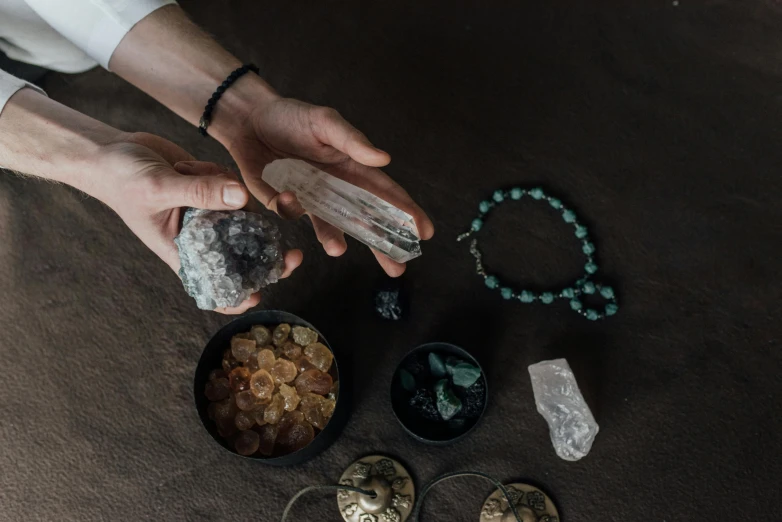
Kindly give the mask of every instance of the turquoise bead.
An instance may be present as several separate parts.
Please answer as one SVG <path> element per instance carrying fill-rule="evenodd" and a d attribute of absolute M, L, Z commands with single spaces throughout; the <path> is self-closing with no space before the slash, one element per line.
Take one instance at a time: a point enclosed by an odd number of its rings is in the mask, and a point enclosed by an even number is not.
<path fill-rule="evenodd" d="M 618 306 L 617 305 L 613 303 L 608 303 L 605 308 L 605 312 L 606 316 L 612 316 L 616 314 L 618 310 Z"/>
<path fill-rule="evenodd" d="M 590 261 L 591 262 L 586 263 L 584 269 L 585 267 L 585 271 L 589 274 L 593 274 L 597 272 L 598 268 L 596 264 Z"/>
<path fill-rule="evenodd" d="M 501 294 L 504 299 L 508 300 L 512 298 L 513 297 L 513 293 L 512 289 L 506 287 L 501 289 Z"/>
<path fill-rule="evenodd" d="M 579 239 L 583 239 L 588 236 L 588 232 L 587 228 L 581 225 L 577 225 L 575 231 L 575 236 Z"/>
<path fill-rule="evenodd" d="M 534 188 L 529 191 L 531 197 L 536 200 L 542 200 L 545 195 L 542 189 L 540 188 Z"/>
<path fill-rule="evenodd" d="M 550 206 L 555 209 L 559 209 L 563 206 L 560 200 L 555 198 L 550 198 L 549 201 Z"/>
<path fill-rule="evenodd" d="M 571 288 L 566 288 L 562 290 L 562 296 L 570 299 L 574 297 L 575 293 L 573 289 Z"/>
<path fill-rule="evenodd" d="M 525 290 L 521 292 L 520 297 L 521 302 L 526 303 L 532 303 L 535 299 L 535 295 L 531 292 Z"/>
<path fill-rule="evenodd" d="M 490 276 L 486 277 L 485 282 L 486 286 L 491 289 L 496 289 L 499 284 L 499 280 L 494 276 Z"/>
<path fill-rule="evenodd" d="M 595 293 L 596 289 L 595 284 L 591 282 L 587 282 L 583 285 L 582 289 L 585 294 L 589 294 L 590 295 Z"/>
<path fill-rule="evenodd" d="M 511 191 L 511 198 L 514 200 L 518 200 L 522 198 L 524 194 L 523 190 L 519 188 L 513 188 Z"/>
<path fill-rule="evenodd" d="M 573 299 L 570 301 L 570 305 L 573 310 L 577 311 L 581 309 L 583 305 L 582 304 L 578 299 Z"/>
<path fill-rule="evenodd" d="M 471 225 L 471 229 L 474 231 L 478 231 L 482 228 L 483 222 L 480 218 L 477 218 L 472 221 Z"/>
<path fill-rule="evenodd" d="M 546 292 L 541 294 L 540 299 L 544 304 L 551 304 L 554 300 L 554 296 L 551 292 Z"/>
<path fill-rule="evenodd" d="M 599 317 L 599 315 L 597 311 L 592 309 L 588 309 L 586 312 L 586 318 L 593 321 L 597 320 Z"/>
<path fill-rule="evenodd" d="M 576 221 L 576 213 L 571 210 L 567 210 L 562 213 L 563 220 L 567 223 L 572 223 Z"/>
<path fill-rule="evenodd" d="M 604 286 L 600 289 L 600 293 L 603 298 L 608 299 L 613 299 L 614 297 L 614 292 L 612 288 L 608 286 Z"/>
<path fill-rule="evenodd" d="M 593 244 L 589 242 L 584 242 L 582 249 L 582 250 L 586 255 L 590 255 L 594 253 L 595 252 L 595 248 Z"/>
<path fill-rule="evenodd" d="M 502 202 L 504 199 L 504 195 L 502 191 L 498 190 L 493 193 L 493 200 L 497 202 Z"/>
<path fill-rule="evenodd" d="M 479 209 L 481 213 L 487 213 L 490 209 L 492 204 L 488 201 L 481 201 L 479 205 Z"/>

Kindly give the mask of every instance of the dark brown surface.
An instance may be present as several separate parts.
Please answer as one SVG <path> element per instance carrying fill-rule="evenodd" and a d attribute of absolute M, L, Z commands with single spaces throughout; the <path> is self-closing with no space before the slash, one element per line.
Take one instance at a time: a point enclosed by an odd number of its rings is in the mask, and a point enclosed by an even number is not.
<path fill-rule="evenodd" d="M 174 275 L 141 244 L 109 210 L 69 189 L 10 176 L 0 176 L 0 365 L 4 377 L 0 408 L 0 520 L 276 520 L 288 498 L 307 484 L 333 482 L 355 458 L 369 452 L 386 452 L 407 462 L 420 484 L 443 472 L 474 468 L 504 479 L 532 479 L 554 495 L 565 521 L 651 521 L 779 518 L 781 451 L 780 302 L 782 72 L 781 11 L 775 2 L 701 1 L 638 1 L 631 7 L 589 7 L 572 2 L 470 2 L 414 1 L 272 2 L 185 1 L 186 9 L 243 59 L 257 63 L 273 85 L 287 95 L 334 106 L 395 158 L 389 170 L 431 214 L 438 232 L 406 274 L 412 297 L 412 319 L 404 324 L 383 323 L 371 316 L 371 291 L 380 273 L 369 253 L 352 241 L 343 259 L 328 259 L 303 223 L 285 226 L 290 241 L 305 250 L 305 263 L 292 278 L 265 293 L 263 306 L 290 310 L 317 325 L 334 345 L 352 353 L 357 399 L 348 428 L 333 447 L 306 465 L 280 471 L 231 457 L 209 439 L 192 408 L 191 378 L 203 344 L 227 318 L 197 311 Z M 591 325 L 565 307 L 504 304 L 474 276 L 467 248 L 453 240 L 472 220 L 478 201 L 500 185 L 542 183 L 571 201 L 592 227 L 605 277 L 617 284 L 623 307 L 615 319 Z M 484 421 L 470 437 L 446 449 L 414 442 L 393 419 L 387 393 L 395 363 L 413 346 L 433 339 L 457 342 L 478 356 L 488 373 L 491 397 Z M 526 284 L 561 283 L 576 275 L 581 259 L 566 227 L 543 208 L 503 208 L 489 223 L 484 238 L 487 265 Z M 228 162 L 226 152 L 140 92 L 102 70 L 75 76 L 52 75 L 45 84 L 52 97 L 121 128 L 160 133 L 204 159 Z M 567 356 L 602 428 L 590 455 L 578 464 L 557 459 L 533 400 L 526 366 L 545 358 Z M 424 520 L 474 521 L 490 486 L 466 479 L 440 485 L 427 501 Z M 301 519 L 338 520 L 335 498 L 313 494 L 293 510 Z"/>

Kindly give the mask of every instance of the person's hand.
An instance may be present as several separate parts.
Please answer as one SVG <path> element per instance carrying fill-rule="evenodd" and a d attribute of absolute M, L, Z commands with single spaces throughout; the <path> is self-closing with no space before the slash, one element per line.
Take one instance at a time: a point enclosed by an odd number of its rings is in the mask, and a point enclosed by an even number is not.
<path fill-rule="evenodd" d="M 434 226 L 426 214 L 411 198 L 405 190 L 379 169 L 390 162 L 390 156 L 372 145 L 366 136 L 353 127 L 333 109 L 315 106 L 299 101 L 275 96 L 250 110 L 245 119 L 236 121 L 237 130 L 231 133 L 231 142 L 225 144 L 237 164 L 250 191 L 268 208 L 287 218 L 297 218 L 303 214 L 303 210 L 292 193 L 279 194 L 262 180 L 262 173 L 265 166 L 276 159 L 289 157 L 306 160 L 335 176 L 369 191 L 410 214 L 413 218 L 422 239 L 430 239 L 434 232 Z M 316 235 L 327 253 L 332 256 L 342 255 L 347 247 L 343 232 L 314 216 L 310 216 Z M 395 277 L 403 273 L 406 267 L 373 250 L 378 262 L 389 275 Z"/>
<path fill-rule="evenodd" d="M 218 210 L 231 210 L 243 208 L 248 202 L 247 191 L 234 174 L 216 164 L 195 161 L 191 155 L 176 145 L 160 137 L 143 133 L 128 134 L 107 146 L 98 168 L 103 174 L 104 185 L 92 187 L 91 192 L 113 209 L 134 233 L 156 254 L 178 274 L 180 266 L 178 251 L 173 241 L 180 231 L 184 207 Z M 282 277 L 286 277 L 301 263 L 302 255 L 299 250 L 292 250 L 285 253 L 285 269 Z M 256 293 L 238 307 L 216 309 L 220 313 L 239 314 L 258 304 L 261 294 Z"/>

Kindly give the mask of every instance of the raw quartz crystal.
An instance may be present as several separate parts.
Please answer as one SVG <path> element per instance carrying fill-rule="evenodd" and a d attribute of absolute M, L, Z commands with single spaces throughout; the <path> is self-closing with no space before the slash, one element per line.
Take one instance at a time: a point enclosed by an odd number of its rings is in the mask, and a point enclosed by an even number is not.
<path fill-rule="evenodd" d="M 277 227 L 261 215 L 242 211 L 214 211 L 189 208 L 184 214 L 182 231 L 174 240 L 178 248 L 181 265 L 179 275 L 188 294 L 195 299 L 198 307 L 204 310 L 213 310 L 219 307 L 235 307 L 265 286 L 277 282 L 281 275 L 284 267 L 280 236 Z"/>
<path fill-rule="evenodd" d="M 579 389 L 573 373 L 565 359 L 549 360 L 528 366 L 538 412 L 543 416 L 549 426 L 551 439 L 557 455 L 564 460 L 576 461 L 587 455 L 600 428 L 594 418 Z"/>
<path fill-rule="evenodd" d="M 274 161 L 264 169 L 262 179 L 278 192 L 292 191 L 303 208 L 363 243 L 385 254 L 397 262 L 404 263 L 421 255 L 419 233 L 411 216 L 369 192 L 320 170 L 301 160 L 286 159 Z"/>

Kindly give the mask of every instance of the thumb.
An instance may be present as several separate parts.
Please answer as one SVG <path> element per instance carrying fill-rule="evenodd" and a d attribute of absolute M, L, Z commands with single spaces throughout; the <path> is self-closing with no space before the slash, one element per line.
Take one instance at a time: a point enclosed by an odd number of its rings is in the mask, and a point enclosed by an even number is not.
<path fill-rule="evenodd" d="M 172 206 L 184 206 L 212 210 L 230 210 L 243 208 L 248 202 L 249 196 L 246 188 L 234 177 L 216 168 L 205 170 L 184 162 L 176 164 L 176 172 L 172 172 L 165 183 L 164 188 L 169 196 L 168 200 Z"/>
<path fill-rule="evenodd" d="M 318 140 L 346 154 L 353 160 L 366 166 L 381 167 L 386 166 L 390 161 L 389 154 L 373 146 L 367 137 L 348 122 L 335 109 L 323 107 L 312 108 L 312 127 Z"/>

